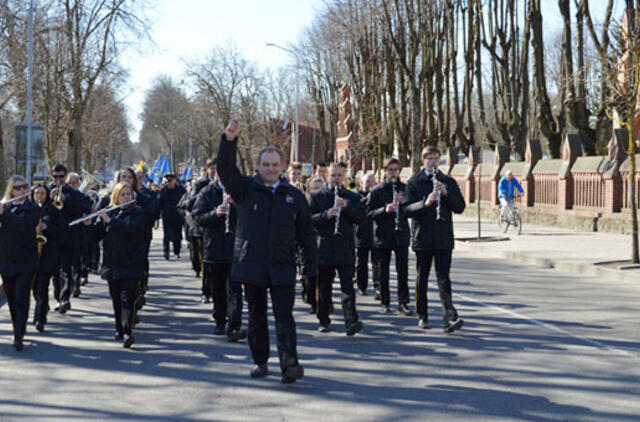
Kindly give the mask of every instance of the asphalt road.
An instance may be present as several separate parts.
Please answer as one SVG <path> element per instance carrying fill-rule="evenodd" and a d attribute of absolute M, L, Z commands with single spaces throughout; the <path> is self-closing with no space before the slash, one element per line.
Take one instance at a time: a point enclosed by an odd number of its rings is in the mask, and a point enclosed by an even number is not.
<path fill-rule="evenodd" d="M 442 333 L 441 311 L 436 290 L 429 291 L 431 331 L 419 330 L 415 317 L 379 314 L 372 295 L 358 297 L 358 308 L 365 325 L 364 332 L 353 338 L 346 338 L 338 305 L 331 334 L 317 333 L 317 322 L 298 298 L 296 303 L 299 355 L 305 370 L 305 378 L 288 387 L 280 383 L 275 344 L 272 339 L 271 376 L 256 381 L 247 375 L 251 365 L 247 343 L 228 344 L 225 337 L 214 336 L 209 305 L 199 304 L 199 280 L 194 277 L 187 259 L 164 262 L 156 239 L 152 253 L 151 289 L 135 335 L 137 343 L 128 351 L 112 339 L 114 328 L 106 283 L 93 276 L 80 297 L 72 302 L 73 309 L 64 316 L 52 313 L 45 333 L 40 334 L 30 325 L 23 353 L 12 350 L 8 306 L 0 307 L 0 420 L 126 420 L 159 421 L 233 420 L 252 421 L 375 421 L 640 421 L 640 331 L 638 325 L 640 286 L 591 278 L 494 259 L 462 250 L 455 252 L 453 277 L 456 306 L 466 322 L 463 329 L 451 336 Z"/>

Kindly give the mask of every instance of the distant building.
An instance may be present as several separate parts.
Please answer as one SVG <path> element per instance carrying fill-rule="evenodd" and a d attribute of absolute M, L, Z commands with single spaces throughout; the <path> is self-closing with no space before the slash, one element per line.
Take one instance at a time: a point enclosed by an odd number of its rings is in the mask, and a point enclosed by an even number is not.
<path fill-rule="evenodd" d="M 323 139 L 328 139 L 329 135 L 325 131 L 324 138 L 320 129 L 305 124 L 299 123 L 299 142 L 298 161 L 302 163 L 315 163 L 324 161 L 325 152 L 331 147 L 323 144 Z M 273 119 L 271 123 L 270 133 L 271 137 L 269 144 L 278 146 L 283 152 L 288 162 L 293 161 L 291 154 L 292 146 L 292 133 L 295 123 L 293 120 Z"/>

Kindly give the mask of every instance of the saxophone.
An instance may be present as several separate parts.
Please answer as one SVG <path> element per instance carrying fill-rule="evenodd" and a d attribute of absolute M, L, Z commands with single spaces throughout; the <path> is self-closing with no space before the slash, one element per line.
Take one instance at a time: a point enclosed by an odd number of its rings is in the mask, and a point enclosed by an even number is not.
<path fill-rule="evenodd" d="M 44 245 L 47 243 L 47 239 L 43 234 L 36 231 L 37 250 L 38 258 L 41 258 L 43 250 Z M 44 205 L 42 202 L 38 201 L 38 206 L 42 209 Z M 43 219 L 41 216 L 38 223 L 38 227 L 43 221 Z"/>

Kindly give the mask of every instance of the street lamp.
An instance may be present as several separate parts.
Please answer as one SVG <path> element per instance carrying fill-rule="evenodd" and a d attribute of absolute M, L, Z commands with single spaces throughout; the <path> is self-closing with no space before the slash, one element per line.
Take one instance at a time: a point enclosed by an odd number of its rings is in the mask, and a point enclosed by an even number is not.
<path fill-rule="evenodd" d="M 284 51 L 295 58 L 296 62 L 296 75 L 295 94 L 296 98 L 295 111 L 295 141 L 293 144 L 291 154 L 291 160 L 298 162 L 299 160 L 299 117 L 298 113 L 299 93 L 299 58 L 297 54 L 292 50 L 274 43 L 266 43 L 266 47 L 274 47 Z"/>

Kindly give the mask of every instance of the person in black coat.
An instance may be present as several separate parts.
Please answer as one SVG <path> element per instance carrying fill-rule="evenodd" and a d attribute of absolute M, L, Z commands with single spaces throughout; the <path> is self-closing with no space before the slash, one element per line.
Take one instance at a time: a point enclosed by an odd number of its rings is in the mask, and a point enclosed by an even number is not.
<path fill-rule="evenodd" d="M 455 180 L 439 171 L 440 152 L 436 147 L 431 146 L 423 148 L 422 155 L 424 169 L 410 179 L 407 185 L 407 197 L 403 205 L 405 215 L 412 218 L 412 248 L 417 256 L 418 277 L 416 285 L 416 304 L 420 328 L 429 329 L 427 307 L 427 283 L 432 261 L 434 260 L 439 293 L 443 308 L 444 330 L 449 333 L 459 329 L 463 324 L 463 320 L 459 318 L 452 301 L 451 281 L 449 275 L 454 245 L 454 236 L 452 215 L 462 213 L 465 208 L 465 201 Z"/>
<path fill-rule="evenodd" d="M 60 250 L 70 246 L 63 243 L 63 234 L 66 224 L 60 211 L 51 204 L 48 187 L 41 184 L 35 186 L 31 195 L 31 201 L 39 207 L 39 223 L 35 231 L 46 238 L 46 242 L 38 247 L 42 251 L 39 255 L 37 271 L 33 288 L 33 293 L 35 300 L 35 307 L 34 322 L 38 331 L 42 332 L 47 321 L 47 316 L 49 308 L 49 284 L 51 278 L 60 265 Z"/>
<path fill-rule="evenodd" d="M 382 308 L 381 312 L 386 313 L 391 312 L 389 286 L 391 253 L 393 252 L 396 259 L 398 312 L 404 315 L 412 315 L 408 305 L 410 301 L 408 283 L 408 249 L 410 241 L 410 232 L 407 218 L 401 210 L 401 206 L 406 185 L 399 180 L 400 166 L 397 159 L 388 159 L 384 165 L 386 180 L 372 189 L 367 201 L 367 214 L 373 221 L 373 245 L 375 252 L 376 266 L 378 270 Z"/>
<path fill-rule="evenodd" d="M 258 173 L 252 177 L 242 175 L 236 166 L 237 138 L 239 131 L 238 121 L 232 120 L 221 138 L 218 154 L 218 176 L 235 202 L 238 215 L 235 232 L 233 264 L 230 279 L 244 283 L 249 312 L 248 337 L 253 360 L 256 365 L 250 372 L 251 377 L 262 377 L 268 374 L 269 340 L 267 318 L 267 290 L 270 294 L 275 321 L 277 346 L 283 383 L 292 383 L 303 376 L 303 367 L 298 363 L 295 322 L 292 313 L 295 297 L 296 269 L 295 256 L 297 246 L 301 245 L 305 264 L 303 275 L 312 275 L 316 269 L 316 234 L 311 221 L 308 204 L 303 194 L 280 177 L 283 169 L 281 151 L 274 147 L 266 147 L 259 153 L 257 161 Z"/>
<path fill-rule="evenodd" d="M 314 225 L 318 231 L 319 258 L 318 275 L 318 307 L 319 331 L 328 333 L 331 320 L 329 314 L 331 299 L 332 285 L 336 270 L 340 280 L 342 295 L 342 304 L 346 333 L 350 336 L 354 335 L 362 329 L 362 323 L 359 319 L 356 308 L 356 302 L 353 284 L 355 257 L 355 247 L 354 224 L 360 224 L 366 217 L 364 207 L 359 196 L 355 193 L 344 189 L 343 184 L 346 167 L 345 163 L 333 163 L 330 168 L 330 179 L 331 185 L 311 195 L 310 200 L 310 207 Z"/>
<path fill-rule="evenodd" d="M 368 267 L 369 257 L 371 258 L 373 269 L 373 282 L 376 293 L 376 299 L 379 299 L 379 290 L 377 269 L 375 268 L 376 262 L 373 255 L 373 221 L 368 215 L 362 222 L 357 225 L 355 230 L 356 242 L 356 283 L 362 295 L 366 295 L 368 285 L 369 271 Z M 376 183 L 374 174 L 367 174 L 362 177 L 362 189 L 358 190 L 358 194 L 364 206 L 366 207 L 366 203 L 369 193 Z"/>
<path fill-rule="evenodd" d="M 28 185 L 23 177 L 15 175 L 10 178 L 3 198 L 0 204 L 0 272 L 13 326 L 14 344 L 15 349 L 19 351 L 23 349 L 23 339 L 26 331 L 29 309 L 29 300 L 30 290 L 36 270 L 37 262 L 36 228 L 39 217 L 39 212 L 36 206 L 25 197 L 10 203 L 5 202 L 17 197 L 28 193 Z"/>
<path fill-rule="evenodd" d="M 156 193 L 143 185 L 142 181 L 147 177 L 143 170 L 135 173 L 135 177 L 134 182 L 136 186 L 135 193 L 138 204 L 145 212 L 147 219 L 147 224 L 145 228 L 145 240 L 146 244 L 145 253 L 145 270 L 142 282 L 142 299 L 141 304 L 145 303 L 144 294 L 149 290 L 149 273 L 150 269 L 149 258 L 150 247 L 153 237 L 153 228 L 155 223 L 158 219 L 160 214 L 159 204 L 156 198 Z"/>
<path fill-rule="evenodd" d="M 163 243 L 164 247 L 164 258 L 169 261 L 169 244 L 173 243 L 173 251 L 176 257 L 179 258 L 182 238 L 183 217 L 178 213 L 177 204 L 186 192 L 185 188 L 178 184 L 174 174 L 170 173 L 164 175 L 166 180 L 166 184 L 157 195 L 158 200 L 161 212 L 164 235 Z"/>
<path fill-rule="evenodd" d="M 116 332 L 115 339 L 123 341 L 123 347 L 128 348 L 134 343 L 133 330 L 135 313 L 136 289 L 144 274 L 146 245 L 145 232 L 148 222 L 143 209 L 135 204 L 129 206 L 115 210 L 108 214 L 105 209 L 100 210 L 98 215 L 99 219 L 96 223 L 94 233 L 103 243 L 103 261 L 101 271 L 101 277 L 108 282 L 114 310 Z M 110 206 L 123 204 L 135 198 L 135 193 L 129 184 L 124 182 L 118 182 L 112 191 Z"/>
<path fill-rule="evenodd" d="M 70 246 L 61 250 L 60 270 L 55 273 L 53 278 L 54 290 L 54 296 L 58 303 L 54 309 L 63 314 L 71 309 L 70 298 L 73 290 L 74 297 L 80 295 L 80 282 L 79 273 L 74 274 L 73 267 L 74 261 L 79 255 L 80 241 L 82 228 L 80 226 L 68 227 L 68 223 L 78 218 L 88 215 L 91 211 L 90 199 L 64 182 L 67 176 L 67 168 L 61 164 L 57 164 L 52 170 L 52 177 L 53 181 L 50 187 L 50 194 L 53 201 L 61 200 L 62 204 L 62 216 L 66 223 L 63 233 L 63 243 Z M 58 193 L 60 187 L 60 196 Z"/>
<path fill-rule="evenodd" d="M 208 296 L 213 298 L 213 316 L 216 323 L 215 334 L 222 335 L 226 332 L 229 342 L 235 342 L 246 337 L 246 332 L 241 329 L 242 299 L 242 286 L 240 282 L 229 279 L 233 256 L 234 234 L 237 215 L 231 199 L 216 176 L 214 167 L 213 171 L 214 179 L 208 186 L 201 190 L 193 210 L 193 216 L 196 222 L 203 230 L 203 276 L 208 281 L 207 285 L 210 289 Z M 228 330 L 226 327 L 228 318 Z"/>

